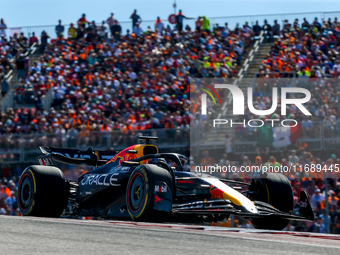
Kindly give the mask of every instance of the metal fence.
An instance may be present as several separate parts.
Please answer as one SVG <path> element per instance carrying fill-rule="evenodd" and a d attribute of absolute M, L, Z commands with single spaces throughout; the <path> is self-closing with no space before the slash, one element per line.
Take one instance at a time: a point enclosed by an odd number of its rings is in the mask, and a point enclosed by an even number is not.
<path fill-rule="evenodd" d="M 256 152 L 256 150 L 259 146 L 257 132 L 256 128 L 248 127 L 227 128 L 222 126 L 209 129 L 215 132 L 204 132 L 204 128 L 198 127 L 191 128 L 191 136 L 190 141 L 191 148 L 194 148 L 196 153 L 201 150 L 225 149 L 225 135 L 230 134 L 233 139 L 232 145 L 234 154 L 251 154 Z M 302 125 L 303 132 L 301 137 L 294 143 L 288 146 L 288 149 L 296 149 L 300 146 L 307 146 L 308 150 L 315 151 L 334 150 L 340 147 L 340 120 L 335 123 L 335 124 L 329 121 L 315 121 L 310 123 L 310 128 L 309 125 Z M 283 148 L 271 148 L 271 153 L 280 152 Z"/>
<path fill-rule="evenodd" d="M 0 164 L 13 163 L 22 163 L 35 162 L 38 155 L 41 154 L 39 146 L 61 147 L 70 148 L 76 148 L 81 150 L 85 150 L 90 146 L 95 149 L 104 150 L 120 150 L 132 145 L 138 143 L 137 138 L 141 135 L 147 135 L 156 136 L 160 139 L 155 144 L 160 148 L 167 148 L 167 151 L 175 151 L 182 150 L 189 145 L 189 129 L 179 129 L 153 129 L 138 131 L 121 132 L 118 130 L 114 130 L 111 132 L 99 132 L 93 131 L 89 133 L 83 133 L 75 131 L 70 131 L 65 133 L 53 134 L 5 134 L 0 136 Z"/>
<path fill-rule="evenodd" d="M 307 88 L 309 82 L 308 78 L 299 77 L 297 72 L 271 72 L 267 73 L 255 73 L 252 77 L 251 86 L 254 92 L 258 87 L 262 93 L 264 97 L 272 97 L 272 87 L 275 85 L 278 89 L 278 95 L 281 96 L 281 87 L 303 87 Z"/>
<path fill-rule="evenodd" d="M 216 23 L 223 27 L 225 23 L 228 23 L 228 27 L 234 29 L 237 23 L 240 27 L 247 22 L 251 26 L 255 25 L 256 21 L 258 21 L 259 25 L 263 25 L 266 19 L 271 26 L 274 22 L 276 19 L 279 25 L 280 24 L 282 29 L 285 20 L 287 20 L 291 23 L 293 23 L 295 19 L 298 19 L 301 26 L 304 18 L 309 22 L 313 22 L 316 17 L 320 23 L 321 22 L 330 18 L 334 21 L 334 18 L 340 16 L 340 12 L 338 11 L 336 12 L 317 12 L 295 13 L 274 14 L 252 15 L 235 16 L 223 17 L 213 17 L 209 18 L 212 25 L 216 24 Z"/>
<path fill-rule="evenodd" d="M 224 138 L 226 134 L 224 129 L 220 127 L 213 128 L 217 136 L 211 136 L 199 127 L 188 129 L 153 129 L 138 131 L 122 132 L 118 130 L 114 130 L 111 132 L 97 132 L 93 131 L 87 134 L 82 134 L 76 131 L 69 131 L 65 133 L 53 134 L 5 134 L 0 136 L 0 164 L 11 163 L 22 163 L 35 162 L 36 157 L 40 154 L 39 146 L 63 147 L 68 148 L 76 148 L 83 150 L 90 146 L 95 149 L 108 150 L 120 150 L 129 146 L 137 143 L 137 137 L 141 135 L 148 135 L 157 136 L 159 139 L 156 143 L 160 149 L 167 149 L 167 151 L 185 151 L 189 145 L 193 148 L 200 150 L 221 149 L 225 147 Z M 322 122 L 312 122 L 309 128 L 308 125 L 303 126 L 303 132 L 300 138 L 295 144 L 291 144 L 288 149 L 296 148 L 297 143 L 303 143 L 307 146 L 308 150 L 314 151 L 333 150 L 337 149 L 340 145 L 340 120 L 335 124 L 328 121 Z M 231 129 L 233 140 L 233 151 L 237 154 L 250 154 L 255 152 L 258 147 L 257 140 L 257 133 L 255 128 L 246 127 L 242 129 Z M 271 149 L 271 152 L 278 152 L 282 149 Z"/>
<path fill-rule="evenodd" d="M 7 37 L 13 35 L 13 33 L 17 33 L 18 34 L 22 32 L 27 37 L 33 36 L 32 35 L 33 31 L 38 39 L 44 30 L 51 38 L 56 38 L 57 36 L 55 29 L 56 25 L 44 25 L 42 26 L 27 26 L 12 28 L 7 29 L 6 32 Z M 147 31 L 148 27 L 153 31 L 155 30 L 155 20 L 143 20 L 140 26 L 143 30 L 143 31 Z M 123 21 L 118 23 L 122 26 L 122 34 L 125 35 L 129 29 L 129 33 L 132 33 L 132 22 L 130 21 Z M 70 24 L 64 24 L 64 31 L 63 33 L 64 37 L 68 37 L 68 29 L 70 28 Z M 162 19 L 162 22 L 166 28 L 169 24 L 173 29 L 173 25 L 170 24 L 167 20 L 168 19 Z M 108 24 L 105 23 L 106 31 L 105 31 L 110 37 L 111 33 Z M 101 23 L 96 23 L 97 26 L 101 26 L 103 24 Z M 75 20 L 74 22 L 76 29 L 77 25 Z"/>
<path fill-rule="evenodd" d="M 340 144 L 340 121 L 335 124 L 328 121 L 315 121 L 310 123 L 310 125 L 303 125 L 302 128 L 303 130 L 302 135 L 298 141 L 297 140 L 295 144 L 291 144 L 287 149 L 296 149 L 300 146 L 307 146 L 308 150 L 314 151 L 333 150 L 338 148 Z M 258 146 L 257 141 L 258 137 L 257 136 L 256 128 L 247 128 L 247 127 L 242 130 L 233 130 L 234 144 L 234 149 L 235 153 L 254 153 L 254 152 Z M 282 149 L 278 148 L 279 149 L 271 149 L 272 152 L 278 152 Z"/>
<path fill-rule="evenodd" d="M 299 19 L 300 25 L 305 17 L 308 22 L 312 22 L 317 17 L 319 22 L 329 19 L 330 17 L 333 21 L 335 17 L 340 17 L 340 11 L 335 12 L 309 12 L 305 13 L 273 14 L 253 15 L 235 16 L 213 17 L 208 17 L 210 24 L 211 28 L 217 24 L 223 27 L 226 22 L 231 29 L 235 28 L 236 24 L 240 24 L 240 28 L 246 21 L 251 26 L 255 25 L 255 22 L 258 21 L 260 25 L 263 25 L 265 18 L 269 24 L 273 24 L 276 19 L 282 28 L 285 19 L 292 23 L 296 18 Z M 41 35 L 42 31 L 46 31 L 52 38 L 56 37 L 55 28 L 57 24 L 55 25 L 33 26 L 11 27 L 8 29 L 6 31 L 7 36 L 11 35 L 15 32 L 18 33 L 22 32 L 28 37 L 32 35 L 33 31 L 37 37 Z M 155 20 L 142 20 L 141 26 L 144 31 L 150 26 L 153 31 L 154 29 Z M 127 29 L 132 30 L 132 21 L 121 21 L 120 24 L 122 27 L 123 34 L 125 34 Z M 193 30 L 195 27 L 195 19 L 191 20 L 185 20 L 185 25 L 188 24 Z M 171 27 L 175 27 L 169 23 L 167 17 L 163 17 L 162 20 L 165 26 L 170 25 Z M 70 27 L 70 24 L 65 24 L 65 30 L 64 35 L 67 35 L 68 28 Z M 107 19 L 103 17 L 103 21 Z M 107 31 L 110 32 L 108 28 L 107 26 Z M 76 20 L 73 21 L 76 23 Z M 100 25 L 101 23 L 96 24 Z"/>

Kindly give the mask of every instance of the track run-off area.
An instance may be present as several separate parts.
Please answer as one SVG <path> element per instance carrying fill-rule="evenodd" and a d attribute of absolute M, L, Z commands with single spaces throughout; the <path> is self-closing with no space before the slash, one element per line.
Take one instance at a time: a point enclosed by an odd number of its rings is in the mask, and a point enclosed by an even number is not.
<path fill-rule="evenodd" d="M 311 233 L 274 231 L 206 226 L 200 225 L 151 223 L 111 220 L 80 220 L 60 218 L 44 218 L 30 217 L 0 216 L 0 254 L 126 254 L 286 254 L 333 254 L 340 255 L 340 235 L 331 235 Z"/>

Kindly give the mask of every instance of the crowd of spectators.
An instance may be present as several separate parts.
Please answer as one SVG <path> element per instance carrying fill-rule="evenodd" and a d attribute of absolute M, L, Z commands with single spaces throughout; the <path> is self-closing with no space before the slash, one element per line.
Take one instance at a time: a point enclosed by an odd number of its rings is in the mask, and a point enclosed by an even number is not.
<path fill-rule="evenodd" d="M 129 139 L 129 134 L 140 130 L 161 128 L 170 129 L 187 129 L 190 122 L 189 109 L 189 90 L 191 78 L 201 77 L 233 77 L 241 60 L 242 55 L 251 43 L 252 31 L 248 29 L 226 30 L 220 27 L 210 30 L 206 17 L 199 17 L 194 31 L 188 26 L 182 27 L 185 17 L 181 11 L 177 16 L 177 25 L 165 27 L 161 19 L 157 18 L 154 29 L 142 30 L 138 24 L 143 21 L 136 11 L 131 15 L 133 32 L 122 33 L 121 28 L 113 13 L 99 27 L 95 21 L 89 22 L 84 13 L 77 23 L 77 29 L 72 22 L 67 33 L 60 19 L 55 29 L 56 36 L 52 38 L 44 32 L 41 35 L 39 48 L 42 54 L 30 67 L 23 57 L 21 65 L 17 66 L 19 85 L 16 90 L 16 101 L 23 104 L 28 101 L 27 90 L 33 90 L 35 107 L 31 109 L 22 108 L 10 109 L 0 116 L 0 131 L 6 142 L 1 144 L 4 150 L 18 145 L 17 140 L 8 138 L 7 134 L 25 134 L 27 138 L 20 140 L 27 146 L 33 146 L 40 143 L 48 143 L 45 134 L 68 134 L 76 140 L 75 145 L 84 147 L 95 142 L 101 144 L 95 136 L 89 138 L 87 131 L 109 132 L 118 130 L 121 135 L 114 137 L 114 143 Z M 44 110 L 43 97 L 49 89 L 53 90 L 53 101 L 52 108 L 48 113 Z M 181 139 L 182 134 L 168 131 L 165 139 Z M 37 39 L 34 32 L 26 44 L 36 43 Z M 52 143 L 59 146 L 63 140 L 56 136 Z M 39 134 L 37 138 L 30 137 L 32 133 Z M 106 30 L 106 24 L 110 25 L 110 31 Z"/>
<path fill-rule="evenodd" d="M 0 180 L 0 215 L 18 215 L 17 211 L 18 207 L 16 197 L 16 191 L 17 187 L 16 186 L 17 179 L 18 178 L 14 177 L 12 179 L 7 182 L 5 182 L 2 180 Z"/>
<path fill-rule="evenodd" d="M 321 25 L 316 18 L 310 25 L 305 18 L 302 24 L 296 19 L 292 25 L 286 20 L 282 29 L 276 20 L 272 27 L 266 20 L 261 27 L 257 21 L 252 30 L 254 36 L 259 36 L 262 31 L 266 32 L 264 41 L 272 43 L 272 47 L 264 59 L 254 80 L 253 103 L 255 108 L 261 110 L 270 109 L 272 105 L 272 87 L 297 86 L 310 90 L 312 97 L 309 103 L 304 104 L 311 113 L 311 117 L 305 116 L 294 106 L 287 106 L 287 116 L 281 116 L 281 102 L 279 97 L 277 110 L 270 116 L 254 116 L 245 105 L 245 115 L 235 119 L 235 123 L 242 123 L 245 118 L 246 122 L 251 119 L 296 119 L 302 127 L 302 138 L 328 138 L 325 144 L 337 142 L 329 138 L 339 137 L 340 123 L 339 92 L 339 72 L 338 72 L 340 44 L 339 24 L 337 19 L 325 21 Z M 276 152 L 267 147 L 258 147 L 255 154 L 240 156 L 233 154 L 233 143 L 249 141 L 253 143 L 257 140 L 257 128 L 248 126 L 235 125 L 234 129 L 235 133 L 234 137 L 227 136 L 225 140 L 226 148 L 226 154 L 220 159 L 210 156 L 208 151 L 202 156 L 201 165 L 226 165 L 234 166 L 238 169 L 242 166 L 270 165 L 285 166 L 292 165 L 300 169 L 305 165 L 315 164 L 334 171 L 328 171 L 329 220 L 331 233 L 340 233 L 340 169 L 335 167 L 340 161 L 340 152 L 333 154 L 328 149 L 320 152 L 313 152 L 313 145 L 307 142 L 297 142 L 288 147 L 282 148 Z M 300 190 L 307 190 L 316 214 L 316 219 L 314 223 L 291 222 L 286 230 L 307 231 L 325 233 L 326 231 L 325 190 L 324 175 L 321 170 L 321 174 L 311 173 L 306 174 L 289 172 L 287 176 L 291 181 L 293 187 L 297 212 Z M 249 176 L 234 176 L 230 174 L 229 178 L 242 178 L 249 181 Z M 242 222 L 242 227 L 252 226 L 239 217 L 238 222 Z M 218 174 L 220 178 L 226 178 L 228 173 L 223 172 Z M 293 148 L 298 149 L 297 153 Z"/>
<path fill-rule="evenodd" d="M 33 32 L 29 39 L 21 35 L 15 35 L 8 40 L 3 35 L 1 43 L 2 58 L 11 59 L 8 63 L 2 59 L 2 65 L 16 70 L 19 85 L 16 89 L 16 103 L 23 105 L 29 102 L 26 91 L 34 91 L 34 107 L 9 108 L 0 114 L 0 149 L 7 150 L 18 149 L 20 145 L 29 148 L 44 145 L 61 146 L 66 138 L 72 147 L 82 148 L 92 144 L 97 146 L 106 143 L 107 133 L 111 134 L 109 143 L 113 145 L 132 141 L 134 132 L 149 129 L 166 129 L 166 139 L 171 142 L 188 137 L 188 129 L 191 118 L 189 112 L 189 91 L 190 79 L 197 77 L 231 77 L 235 75 L 243 53 L 251 43 L 251 32 L 242 30 L 233 31 L 221 28 L 210 30 L 209 21 L 206 17 L 199 17 L 195 29 L 183 25 L 186 18 L 181 11 L 177 14 L 175 27 L 165 26 L 161 19 L 157 18 L 154 29 L 148 28 L 145 32 L 140 26 L 142 20 L 135 10 L 131 16 L 132 28 L 124 33 L 113 13 L 99 25 L 88 21 L 84 13 L 75 24 L 71 23 L 67 30 L 60 19 L 55 29 L 55 36 L 50 36 L 44 30 L 39 39 Z M 11 165 L 2 164 L 0 206 L 1 214 L 16 214 L 15 187 L 21 171 L 19 165 L 15 170 Z M 22 52 L 35 44 L 41 54 L 40 58 L 31 65 Z M 48 113 L 43 107 L 43 97 L 49 89 L 53 90 L 53 105 Z M 89 135 L 89 131 L 97 131 L 98 136 L 93 133 Z M 177 127 L 176 133 L 171 131 Z"/>
<path fill-rule="evenodd" d="M 25 54 L 28 48 L 27 43 L 27 39 L 22 32 L 19 36 L 16 34 L 8 40 L 6 33 L 7 26 L 2 18 L 0 24 L 0 76 L 1 92 L 1 96 L 4 97 L 9 90 L 10 86 L 8 81 L 11 75 L 16 68 L 18 70 L 18 74 L 23 75 L 22 70 L 28 70 L 25 69 L 26 65 Z"/>
<path fill-rule="evenodd" d="M 311 112 L 312 116 L 306 116 L 294 106 L 287 106 L 287 116 L 281 116 L 280 101 L 279 97 L 277 111 L 267 118 L 276 119 L 295 119 L 300 123 L 303 131 L 301 138 L 330 138 L 339 137 L 340 123 L 339 90 L 340 36 L 340 23 L 335 19 L 324 20 L 321 24 L 316 17 L 311 24 L 305 18 L 301 24 L 297 18 L 292 25 L 285 19 L 282 29 L 276 20 L 272 26 L 266 21 L 263 27 L 256 24 L 253 28 L 254 34 L 260 35 L 261 31 L 266 32 L 265 41 L 272 43 L 270 51 L 263 60 L 255 79 L 253 95 L 253 104 L 256 109 L 262 110 L 272 108 L 272 87 L 297 86 L 308 89 L 312 95 L 312 99 L 304 105 Z M 270 148 L 258 147 L 256 156 L 242 156 L 238 162 L 232 162 L 227 159 L 235 159 L 230 149 L 232 141 L 257 141 L 257 128 L 239 125 L 235 129 L 235 137 L 226 139 L 226 149 L 230 152 L 222 158 L 220 164 L 230 164 L 239 167 L 243 165 L 253 166 L 261 163 L 272 165 L 293 165 L 297 167 L 314 164 L 334 170 L 328 172 L 328 189 L 329 215 L 327 216 L 325 211 L 325 191 L 324 172 L 318 173 L 306 173 L 302 177 L 301 173 L 286 173 L 293 187 L 295 199 L 297 206 L 301 190 L 306 190 L 311 199 L 312 206 L 315 210 L 316 221 L 312 224 L 296 222 L 287 226 L 287 230 L 307 231 L 325 233 L 326 229 L 325 225 L 327 217 L 330 224 L 330 232 L 340 234 L 340 172 L 335 167 L 340 161 L 339 152 L 330 154 L 329 150 L 320 152 L 313 152 L 313 146 L 309 147 L 309 142 L 299 142 L 287 147 L 281 149 L 278 153 L 270 152 Z M 260 118 L 253 115 L 246 106 L 244 115 L 237 121 L 255 119 Z M 331 144 L 336 141 L 326 141 Z M 294 151 L 293 147 L 297 148 L 298 152 Z M 223 172 L 221 177 L 226 177 Z M 275 156 L 280 160 L 275 160 Z"/>
<path fill-rule="evenodd" d="M 268 33 L 268 40 L 273 41 L 270 51 L 262 61 L 254 84 L 253 99 L 255 108 L 260 110 L 269 109 L 272 104 L 272 87 L 297 86 L 308 89 L 313 94 L 311 101 L 303 105 L 308 109 L 312 116 L 306 116 L 294 106 L 287 107 L 287 116 L 284 118 L 294 119 L 301 123 L 303 128 L 303 137 L 313 138 L 319 137 L 323 131 L 325 138 L 339 136 L 340 124 L 340 110 L 338 102 L 340 94 L 338 78 L 340 74 L 340 32 L 339 34 L 340 24 L 336 18 L 333 20 L 324 20 L 321 24 L 316 17 L 310 24 L 305 18 L 302 23 L 296 18 L 292 25 L 286 19 L 282 28 L 275 20 L 273 27 L 266 22 L 267 26 L 261 27 L 256 25 L 252 28 L 258 34 L 263 30 Z M 250 127 L 243 128 L 239 126 L 235 131 L 238 139 L 249 140 L 256 140 L 257 135 L 256 128 Z M 277 119 L 284 119 L 280 114 L 280 99 L 279 97 L 277 110 L 271 117 Z M 246 120 L 253 119 L 258 118 L 250 113 L 246 106 Z M 322 122 L 322 127 L 319 123 Z"/>

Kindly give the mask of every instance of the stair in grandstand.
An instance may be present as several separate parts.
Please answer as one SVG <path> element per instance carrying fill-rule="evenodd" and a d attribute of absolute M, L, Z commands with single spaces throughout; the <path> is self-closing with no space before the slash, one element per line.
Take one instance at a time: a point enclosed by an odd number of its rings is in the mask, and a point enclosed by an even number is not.
<path fill-rule="evenodd" d="M 18 108 L 24 107 L 25 108 L 31 108 L 35 107 L 34 103 L 34 93 L 33 89 L 27 89 L 25 95 L 25 102 L 20 102 L 17 100 L 15 100 L 15 107 Z M 29 55 L 29 66 L 31 67 L 35 64 L 33 63 L 39 61 L 41 54 L 36 52 L 35 52 L 34 53 L 34 54 Z"/>
<path fill-rule="evenodd" d="M 262 64 L 262 62 L 263 60 L 270 51 L 273 42 L 268 42 L 261 44 L 259 48 L 257 57 L 255 58 L 254 59 L 249 66 L 248 70 L 244 74 L 244 78 L 253 78 L 255 74 L 256 74 L 259 72 L 259 68 Z"/>
<path fill-rule="evenodd" d="M 14 67 L 11 73 L 8 78 L 9 84 L 9 90 L 3 99 L 0 94 L 0 100 L 1 110 L 5 113 L 7 108 L 19 108 L 23 107 L 28 108 L 32 108 L 34 107 L 34 103 L 33 90 L 31 91 L 27 91 L 27 95 L 29 99 L 27 102 L 23 103 L 17 103 L 16 98 L 15 91 L 19 84 L 18 82 L 17 75 L 17 71 L 14 64 Z M 42 54 L 37 51 L 38 47 L 37 48 L 35 44 L 31 46 L 31 48 L 24 54 L 29 57 L 29 66 L 32 66 L 35 61 L 39 60 L 39 59 L 41 55 Z M 30 103 L 31 96 L 28 95 L 32 94 L 32 99 Z"/>
<path fill-rule="evenodd" d="M 258 44 L 258 48 L 255 54 L 251 50 L 257 49 L 255 44 L 253 48 L 249 50 L 246 59 L 243 59 L 241 67 L 242 66 L 243 70 L 245 68 L 244 64 L 247 58 L 248 60 L 247 62 L 248 66 L 245 72 L 244 70 L 237 83 L 236 83 L 242 91 L 245 96 L 245 102 L 246 104 L 247 87 L 251 87 L 253 79 L 258 72 L 263 60 L 270 51 L 273 42 L 263 42 Z M 229 125 L 225 125 L 223 133 L 216 129 L 211 129 L 211 131 L 207 133 L 206 140 L 207 143 L 211 143 L 215 144 L 215 146 L 223 148 L 224 146 L 225 133 L 229 133 L 234 138 L 234 130 Z M 236 121 L 236 119 L 232 112 L 232 100 L 226 109 L 228 110 L 223 111 L 219 114 L 219 118 L 224 119 Z M 251 61 L 249 61 L 251 53 L 254 55 Z"/>
<path fill-rule="evenodd" d="M 9 86 L 9 90 L 8 91 L 4 97 L 3 98 L 1 92 L 0 95 L 0 109 L 4 114 L 6 111 L 6 107 L 7 109 L 9 105 L 11 107 L 13 104 L 13 100 L 16 82 L 16 78 L 17 76 L 16 71 L 14 68 L 9 74 L 8 72 L 7 79 L 6 77 Z"/>
<path fill-rule="evenodd" d="M 19 101 L 15 99 L 14 102 L 15 108 L 22 108 L 20 107 L 29 108 L 34 108 L 35 106 L 34 97 L 34 93 L 33 89 L 27 89 L 25 95 L 25 102 L 19 102 Z M 29 66 L 31 67 L 35 64 L 33 63 L 39 61 L 40 58 L 42 54 L 41 54 L 36 51 L 33 54 L 29 55 Z"/>
<path fill-rule="evenodd" d="M 34 62 L 38 62 L 42 54 L 38 53 L 39 52 L 35 52 L 29 56 L 29 62 L 30 66 L 33 66 Z"/>

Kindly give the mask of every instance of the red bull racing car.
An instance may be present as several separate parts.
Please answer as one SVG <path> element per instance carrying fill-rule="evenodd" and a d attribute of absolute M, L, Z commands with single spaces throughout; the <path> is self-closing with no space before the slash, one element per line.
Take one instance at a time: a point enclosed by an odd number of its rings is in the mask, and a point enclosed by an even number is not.
<path fill-rule="evenodd" d="M 300 197 L 300 207 L 298 213 L 293 213 L 293 193 L 289 180 L 281 174 L 257 172 L 249 183 L 216 178 L 209 175 L 202 176 L 183 170 L 183 165 L 187 163 L 187 158 L 181 154 L 173 153 L 159 153 L 157 147 L 149 142 L 157 137 L 142 136 L 146 143 L 131 146 L 120 152 L 114 153 L 110 151 L 94 151 L 90 148 L 85 151 L 71 149 L 44 147 L 40 147 L 43 155 L 38 157 L 38 165 L 29 166 L 23 172 L 19 181 L 18 194 L 18 202 L 21 213 L 25 216 L 58 217 L 87 216 L 95 216 L 105 218 L 124 218 L 141 221 L 214 222 L 228 219 L 230 214 L 238 215 L 250 220 L 255 228 L 281 230 L 292 220 L 314 221 L 314 215 L 306 193 L 302 191 Z M 79 166 L 92 166 L 94 169 L 82 175 L 77 181 L 65 179 L 63 172 L 54 165 L 58 162 Z M 169 166 L 171 161 L 174 167 Z"/>

